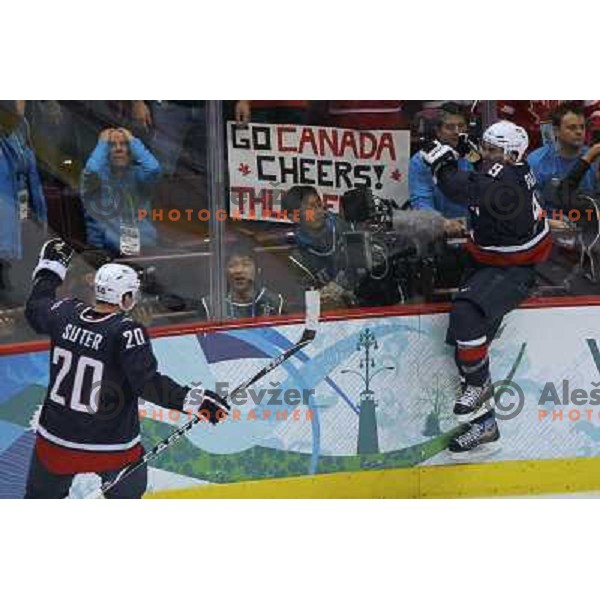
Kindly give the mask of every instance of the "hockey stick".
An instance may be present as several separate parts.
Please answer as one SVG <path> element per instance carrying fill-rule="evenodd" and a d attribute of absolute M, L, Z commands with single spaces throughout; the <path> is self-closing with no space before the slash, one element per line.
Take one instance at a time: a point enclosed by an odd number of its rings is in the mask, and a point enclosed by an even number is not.
<path fill-rule="evenodd" d="M 274 358 L 263 368 L 250 378 L 242 383 L 227 395 L 227 399 L 246 389 L 269 373 L 310 343 L 315 337 L 319 320 L 320 306 L 319 291 L 306 291 L 305 296 L 306 310 L 305 327 L 299 340 L 296 344 L 278 356 Z M 195 414 L 189 422 L 179 428 L 136 461 L 123 469 L 114 479 L 103 484 L 100 489 L 100 496 L 95 493 L 93 497 L 97 498 L 104 494 L 139 468 L 164 451 L 200 422 L 206 420 L 201 414 Z"/>

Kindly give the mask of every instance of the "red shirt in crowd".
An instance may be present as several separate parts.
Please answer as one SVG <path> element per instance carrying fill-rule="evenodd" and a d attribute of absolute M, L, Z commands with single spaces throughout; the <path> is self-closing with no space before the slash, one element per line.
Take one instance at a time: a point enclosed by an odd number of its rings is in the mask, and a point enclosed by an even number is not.
<path fill-rule="evenodd" d="M 361 130 L 394 129 L 409 129 L 409 123 L 403 111 L 403 101 L 399 100 L 330 100 L 328 104 L 328 125 L 336 127 Z"/>

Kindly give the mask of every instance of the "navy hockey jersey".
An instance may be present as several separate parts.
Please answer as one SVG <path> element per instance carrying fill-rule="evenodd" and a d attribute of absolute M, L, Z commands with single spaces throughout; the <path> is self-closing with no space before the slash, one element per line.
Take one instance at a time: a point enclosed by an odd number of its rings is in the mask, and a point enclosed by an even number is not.
<path fill-rule="evenodd" d="M 454 162 L 440 168 L 437 177 L 439 186 L 445 195 L 455 201 L 468 205 L 471 215 L 472 232 L 467 248 L 478 262 L 497 266 L 530 265 L 545 261 L 550 253 L 552 242 L 549 226 L 537 197 L 535 189 L 535 178 L 527 164 L 504 165 L 496 162 L 485 173 L 459 171 Z"/>
<path fill-rule="evenodd" d="M 140 457 L 143 451 L 140 441 L 138 397 L 165 407 L 181 410 L 189 388 L 177 384 L 170 378 L 159 373 L 147 331 L 143 326 L 121 313 L 102 314 L 76 299 L 56 300 L 56 289 L 62 281 L 50 271 L 42 271 L 36 280 L 26 306 L 26 317 L 36 332 L 50 335 L 50 373 L 48 390 L 40 416 L 37 434 L 36 453 L 48 469 L 56 473 L 99 472 L 119 469 Z"/>

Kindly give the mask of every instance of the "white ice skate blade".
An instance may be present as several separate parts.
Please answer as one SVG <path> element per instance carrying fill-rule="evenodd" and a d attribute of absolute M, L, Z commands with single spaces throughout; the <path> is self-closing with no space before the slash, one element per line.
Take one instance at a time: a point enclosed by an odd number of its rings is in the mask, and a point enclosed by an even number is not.
<path fill-rule="evenodd" d="M 495 406 L 494 396 L 492 396 L 486 400 L 482 406 L 477 410 L 471 413 L 459 415 L 455 414 L 454 415 L 456 419 L 459 423 L 469 423 L 491 411 Z"/>
<path fill-rule="evenodd" d="M 461 452 L 453 452 L 449 450 L 447 452 L 448 456 L 455 462 L 468 463 L 476 463 L 500 453 L 502 449 L 502 445 L 500 441 L 495 442 L 491 442 L 483 444 L 469 451 Z"/>

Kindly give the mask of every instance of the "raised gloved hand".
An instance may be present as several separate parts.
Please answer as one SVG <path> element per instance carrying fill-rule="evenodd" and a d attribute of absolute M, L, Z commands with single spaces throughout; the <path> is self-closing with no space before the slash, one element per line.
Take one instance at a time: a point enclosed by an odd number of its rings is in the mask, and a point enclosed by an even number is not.
<path fill-rule="evenodd" d="M 458 137 L 458 143 L 455 149 L 460 157 L 465 157 L 470 163 L 477 163 L 482 159 L 476 139 L 467 133 L 461 133 Z"/>
<path fill-rule="evenodd" d="M 226 418 L 230 407 L 226 400 L 213 391 L 204 389 L 202 386 L 197 386 L 190 389 L 184 400 L 183 411 L 190 413 L 199 413 L 207 419 L 211 424 L 215 425 Z"/>
<path fill-rule="evenodd" d="M 59 238 L 55 238 L 48 241 L 43 245 L 39 255 L 38 263 L 33 272 L 32 278 L 35 279 L 39 272 L 45 270 L 53 272 L 63 281 L 64 281 L 68 267 L 71 261 L 73 254 L 73 249 L 63 240 Z"/>
<path fill-rule="evenodd" d="M 456 163 L 458 158 L 458 154 L 451 146 L 442 144 L 438 140 L 434 140 L 426 144 L 420 152 L 420 154 L 424 162 L 431 168 L 433 176 L 435 177 L 440 168 L 448 164 Z"/>

